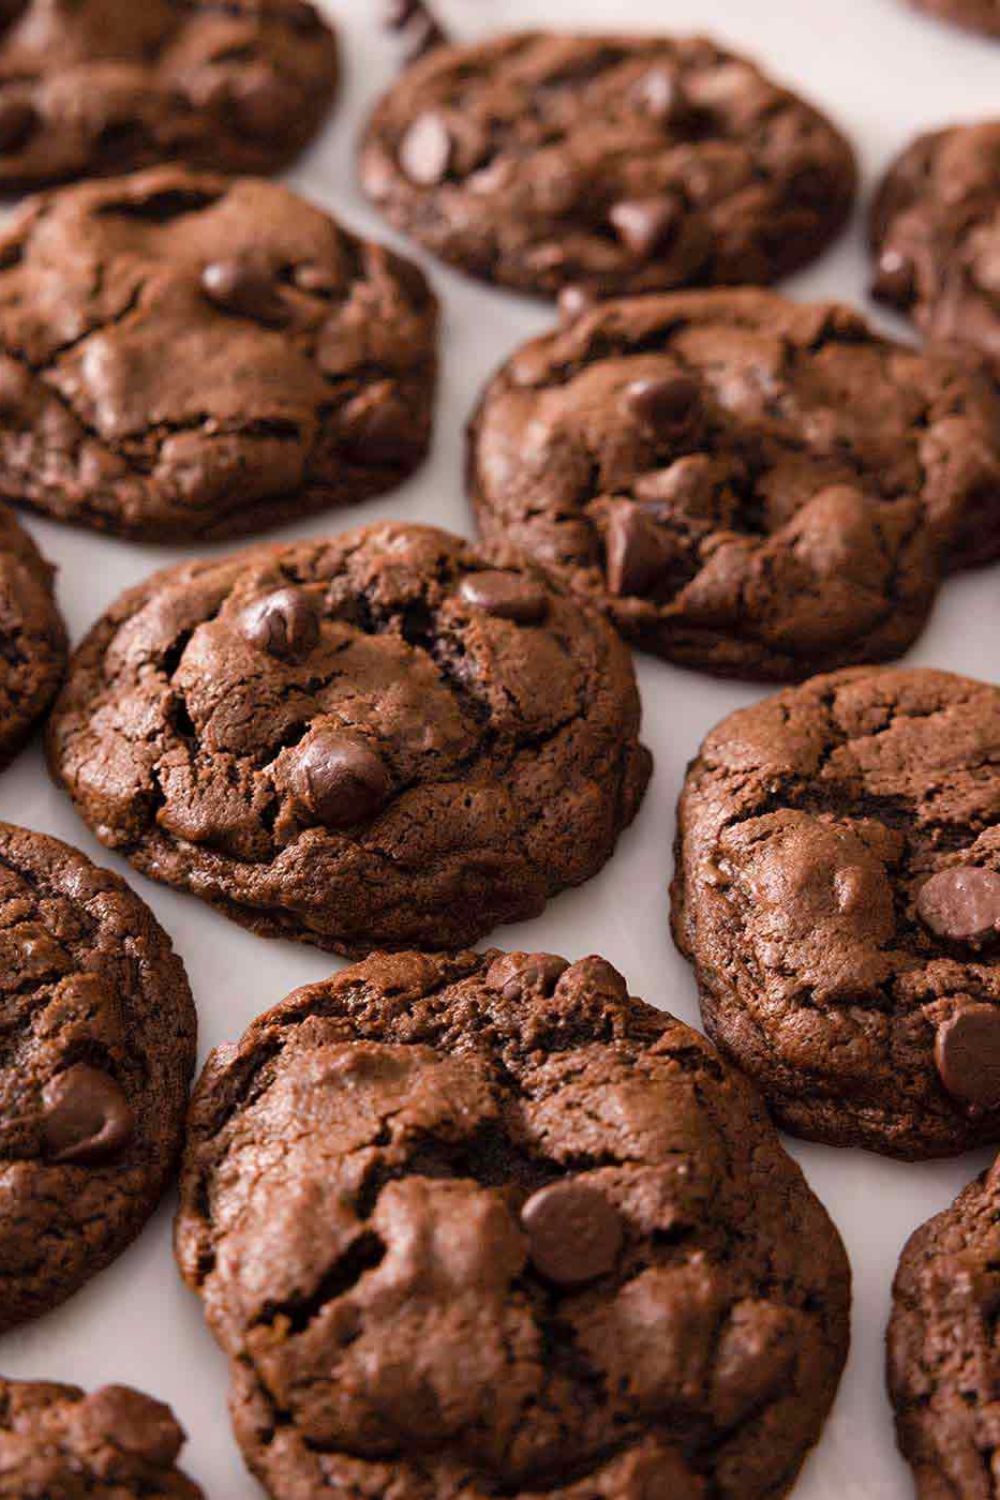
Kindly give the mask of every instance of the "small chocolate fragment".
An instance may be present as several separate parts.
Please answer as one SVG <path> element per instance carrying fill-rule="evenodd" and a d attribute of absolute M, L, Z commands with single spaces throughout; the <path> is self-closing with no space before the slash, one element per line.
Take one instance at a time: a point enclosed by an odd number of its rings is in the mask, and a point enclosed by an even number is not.
<path fill-rule="evenodd" d="M 547 1280 L 564 1287 L 582 1286 L 613 1270 L 623 1242 L 623 1226 L 619 1212 L 602 1191 L 578 1179 L 568 1179 L 551 1184 L 532 1195 L 522 1208 L 522 1224 L 528 1237 L 530 1259 L 536 1271 Z"/>
<path fill-rule="evenodd" d="M 1000 1108 L 1000 1007 L 969 1001 L 960 1003 L 954 1014 L 938 1028 L 934 1050 L 935 1064 L 943 1086 L 951 1096 L 965 1103 L 988 1109 Z"/>
<path fill-rule="evenodd" d="M 510 953 L 502 956 L 493 962 L 485 977 L 486 986 L 508 1000 L 522 999 L 534 991 L 550 996 L 559 979 L 570 966 L 566 960 L 555 955 L 544 953 Z"/>
<path fill-rule="evenodd" d="M 230 260 L 212 262 L 204 267 L 201 277 L 202 288 L 209 300 L 226 313 L 250 319 L 268 326 L 283 327 L 290 321 L 290 310 L 278 288 L 272 271 L 249 257 L 237 257 Z"/>
<path fill-rule="evenodd" d="M 701 392 L 697 380 L 679 372 L 656 378 L 647 378 L 633 381 L 625 388 L 624 397 L 629 409 L 645 427 L 657 434 L 671 435 L 684 432 L 694 424 L 701 410 Z"/>
<path fill-rule="evenodd" d="M 670 196 L 636 200 L 624 200 L 614 205 L 609 212 L 609 220 L 627 248 L 641 259 L 648 259 L 665 246 L 677 228 L 679 213 L 677 202 Z"/>
<path fill-rule="evenodd" d="M 437 112 L 428 111 L 418 116 L 403 136 L 399 148 L 399 162 L 406 175 L 413 183 L 423 186 L 437 185 L 446 177 L 452 157 L 452 140 L 445 122 Z"/>
<path fill-rule="evenodd" d="M 318 643 L 320 632 L 318 613 L 313 597 L 300 588 L 286 586 L 251 602 L 242 611 L 239 622 L 240 633 L 250 644 L 278 658 L 288 660 L 306 655 Z"/>
<path fill-rule="evenodd" d="M 625 501 L 616 504 L 611 511 L 605 536 L 606 572 L 609 590 L 616 596 L 643 595 L 655 585 L 669 569 L 675 557 L 675 549 L 669 536 L 656 525 L 655 521 L 645 515 L 639 505 Z"/>
<path fill-rule="evenodd" d="M 927 927 L 939 936 L 953 941 L 977 945 L 1000 931 L 1000 873 L 976 866 L 959 866 L 938 872 L 923 885 L 917 897 L 917 913 Z"/>
<path fill-rule="evenodd" d="M 548 608 L 548 598 L 544 589 L 536 583 L 517 574 L 497 570 L 470 574 L 463 581 L 459 590 L 461 598 L 468 604 L 490 615 L 526 625 L 539 623 L 546 615 Z"/>
<path fill-rule="evenodd" d="M 872 289 L 874 296 L 880 300 L 900 309 L 907 309 L 912 302 L 915 288 L 915 268 L 909 258 L 888 247 L 879 256 L 876 275 Z"/>
<path fill-rule="evenodd" d="M 361 740 L 332 730 L 319 730 L 299 747 L 293 775 L 296 789 L 303 802 L 327 827 L 346 828 L 368 819 L 382 806 L 389 794 L 390 784 L 388 773 L 378 755 Z"/>
<path fill-rule="evenodd" d="M 105 1071 L 80 1063 L 53 1077 L 42 1090 L 43 1115 L 42 1129 L 47 1158 L 53 1162 L 86 1165 L 105 1163 L 116 1157 L 131 1139 L 134 1128 L 134 1115 L 118 1084 Z"/>

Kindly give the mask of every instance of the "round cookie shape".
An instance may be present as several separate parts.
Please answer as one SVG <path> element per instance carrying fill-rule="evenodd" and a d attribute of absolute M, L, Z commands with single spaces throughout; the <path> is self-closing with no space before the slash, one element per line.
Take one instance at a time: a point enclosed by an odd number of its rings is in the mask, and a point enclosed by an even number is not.
<path fill-rule="evenodd" d="M 695 966 L 705 1026 L 725 1055 L 758 1082 L 779 1125 L 807 1138 L 913 1159 L 947 1156 L 1000 1138 L 1000 689 L 938 670 L 860 668 L 818 677 L 727 718 L 707 737 L 690 769 L 681 799 L 672 913 L 675 940 Z"/>
<path fill-rule="evenodd" d="M 428 444 L 436 373 L 437 303 L 419 269 L 383 247 L 359 239 L 285 187 L 258 178 L 229 179 L 167 166 L 122 179 L 64 188 L 28 202 L 0 236 L 0 480 L 5 496 L 56 518 L 134 538 L 179 542 L 244 534 L 385 491 L 401 482 L 423 459 Z"/>
<path fill-rule="evenodd" d="M 1000 123 L 999 119 L 930 133 L 917 138 L 893 163 L 882 183 L 871 213 L 871 236 L 876 262 L 874 296 L 912 317 L 928 340 L 966 345 L 985 356 L 1000 379 Z"/>
<path fill-rule="evenodd" d="M 531 31 L 472 45 L 439 46 L 405 73 L 374 111 L 361 152 L 361 184 L 394 225 L 468 273 L 517 289 L 551 295 L 568 286 L 585 286 L 601 294 L 659 291 L 677 286 L 768 282 L 812 260 L 833 239 L 849 212 L 857 182 L 853 153 L 844 138 L 817 110 L 761 73 L 752 63 L 700 37 L 583 36 Z"/>
<path fill-rule="evenodd" d="M 174 1465 L 186 1438 L 168 1406 L 127 1386 L 106 1386 L 87 1394 L 78 1387 L 50 1382 L 0 1380 L 0 1496 L 15 1500 L 44 1496 L 46 1500 L 194 1500 L 204 1500 L 202 1491 Z"/>
<path fill-rule="evenodd" d="M 469 482 L 480 530 L 523 547 L 605 611 L 628 640 L 682 665 L 759 679 L 798 680 L 813 671 L 899 656 L 917 637 L 932 602 L 943 557 L 950 566 L 987 560 L 1000 546 L 1000 395 L 986 374 L 945 353 L 919 353 L 881 337 L 856 312 L 835 304 L 798 305 L 775 293 L 751 289 L 651 296 L 604 303 L 521 348 L 488 385 L 470 429 Z"/>
<path fill-rule="evenodd" d="M 121 880 L 54 838 L 0 823 L 0 999 L 6 1040 L 0 1070 L 0 1267 L 5 1292 L 0 1307 L 0 1331 L 51 1309 L 116 1257 L 136 1235 L 158 1203 L 179 1152 L 195 1046 L 195 1012 L 183 966 L 149 909 Z M 0 1496 L 6 1468 L 0 1461 Z"/>
<path fill-rule="evenodd" d="M 996 1163 L 958 1195 L 952 1205 L 916 1230 L 904 1247 L 895 1278 L 887 1341 L 889 1394 L 895 1409 L 898 1445 L 913 1471 L 917 1500 L 991 1500 L 1000 1479 L 993 1441 L 996 1381 L 1000 1375 L 994 1332 L 1000 1289 L 997 1268 L 1000 1257 L 1000 1170 Z"/>
<path fill-rule="evenodd" d="M 1000 0 L 911 0 L 912 3 L 946 21 L 962 27 L 1000 38 Z"/>
<path fill-rule="evenodd" d="M 848 1345 L 849 1269 L 836 1229 L 779 1143 L 756 1091 L 690 1028 L 628 995 L 624 978 L 602 959 L 490 953 L 379 955 L 294 994 L 209 1059 L 194 1097 L 176 1236 L 177 1259 L 231 1365 L 231 1410 L 245 1459 L 274 1500 L 339 1493 L 413 1500 L 462 1499 L 641 1500 L 773 1500 L 788 1492 L 831 1404 Z"/>
<path fill-rule="evenodd" d="M 536 916 L 554 893 L 596 874 L 637 810 L 650 773 L 651 759 L 638 740 L 640 705 L 629 653 L 604 621 L 508 547 L 475 548 L 434 528 L 385 523 L 316 542 L 257 548 L 223 561 L 185 563 L 130 591 L 98 622 L 76 655 L 49 731 L 52 768 L 97 836 L 152 877 L 191 890 L 260 934 L 298 938 L 338 952 L 365 953 L 377 946 L 452 948 L 474 941 L 498 923 Z"/>
<path fill-rule="evenodd" d="M 0 623 L 0 768 L 9 763 L 55 695 L 65 669 L 67 650 L 66 631 L 54 597 L 55 570 L 45 561 L 33 541 L 6 506 L 0 505 L 0 597 L 3 601 L 3 614 Z"/>
<path fill-rule="evenodd" d="M 0 191 L 9 194 L 83 177 L 113 175 L 169 160 L 232 173 L 271 173 L 290 163 L 317 133 L 338 85 L 338 51 L 334 35 L 315 7 L 304 0 L 146 0 L 11 0 L 0 9 Z"/>

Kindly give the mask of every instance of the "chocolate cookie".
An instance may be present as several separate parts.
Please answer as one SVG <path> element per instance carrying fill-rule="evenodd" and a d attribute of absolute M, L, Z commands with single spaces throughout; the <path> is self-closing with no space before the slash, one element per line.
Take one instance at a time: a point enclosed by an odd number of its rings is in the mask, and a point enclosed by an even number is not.
<path fill-rule="evenodd" d="M 35 722 L 49 705 L 56 692 L 65 668 L 67 643 L 65 629 L 53 595 L 54 569 L 45 561 L 32 540 L 5 506 L 0 505 L 0 768 L 8 763 L 21 747 Z"/>
<path fill-rule="evenodd" d="M 75 1386 L 43 1382 L 19 1382 L 0 1379 L 0 1496 L 13 1500 L 203 1500 L 202 1491 L 174 1466 L 186 1437 L 168 1406 L 126 1386 L 106 1386 L 87 1395 Z"/>
<path fill-rule="evenodd" d="M 917 6 L 957 25 L 996 36 L 1000 36 L 1000 0 L 910 0 Z"/>
<path fill-rule="evenodd" d="M 335 37 L 313 5 L 300 0 L 101 0 L 5 0 L 0 7 L 0 192 L 9 193 L 89 175 L 108 175 L 171 159 L 232 172 L 274 172 L 295 158 L 318 130 L 336 89 L 338 65 Z"/>
<path fill-rule="evenodd" d="M 1000 1491 L 1000 1458 L 996 1457 L 996 1390 L 1000 1372 L 995 1333 L 996 1310 L 1000 1302 L 1000 1170 L 996 1165 L 961 1193 L 952 1206 L 915 1231 L 903 1251 L 893 1288 L 893 1308 L 888 1334 L 888 1380 L 896 1417 L 899 1446 L 913 1468 L 918 1500 L 992 1500 Z"/>
<path fill-rule="evenodd" d="M 672 921 L 677 944 L 695 965 L 706 1027 L 725 1053 L 759 1083 L 779 1123 L 795 1133 L 835 1145 L 855 1145 L 911 1159 L 950 1154 L 1000 1137 L 1000 688 L 937 671 L 863 668 L 820 677 L 728 717 L 708 736 L 690 768 L 680 804 Z"/>
<path fill-rule="evenodd" d="M 0 1330 L 56 1306 L 122 1251 L 143 1226 L 159 1200 L 178 1153 L 195 1043 L 195 1014 L 183 966 L 149 909 L 118 877 L 96 867 L 77 850 L 44 835 L 0 823 L 0 1008 L 4 1038 L 0 1071 Z M 0 1394 L 0 1455 L 3 1451 L 3 1402 Z M 0 1496 L 8 1469 L 0 1457 Z"/>
<path fill-rule="evenodd" d="M 987 376 L 944 354 L 920 354 L 883 338 L 845 306 L 794 304 L 771 292 L 744 290 L 666 295 L 606 303 L 522 348 L 493 379 L 473 420 L 470 442 L 470 486 L 481 529 L 487 537 L 502 535 L 557 569 L 575 590 L 598 604 L 629 640 L 680 664 L 756 678 L 798 679 L 813 670 L 899 655 L 918 635 L 933 600 L 942 551 L 952 565 L 983 560 L 1000 552 L 1000 397 Z"/>
<path fill-rule="evenodd" d="M 494 952 L 455 956 L 381 955 L 296 993 L 210 1057 L 194 1097 L 177 1228 L 178 1260 L 231 1364 L 231 1409 L 248 1464 L 276 1500 L 344 1495 L 412 1500 L 600 1500 L 776 1500 L 787 1492 L 830 1407 L 848 1345 L 849 1268 L 835 1228 L 780 1144 L 756 1093 L 689 1027 L 627 995 L 625 980 L 606 961 Z"/>
<path fill-rule="evenodd" d="M 851 148 L 825 117 L 748 62 L 703 38 L 576 36 L 537 32 L 502 37 L 477 45 L 440 46 L 406 73 L 375 110 L 360 154 L 362 186 L 393 223 L 439 256 L 474 275 L 522 290 L 550 294 L 574 284 L 605 293 L 653 291 L 690 284 L 768 282 L 814 259 L 841 228 L 853 200 L 856 176 Z"/>
<path fill-rule="evenodd" d="M 498 923 L 537 915 L 548 897 L 597 873 L 638 808 L 650 771 L 650 755 L 638 742 L 639 698 L 628 654 L 604 622 L 507 547 L 478 549 L 433 528 L 382 523 L 325 541 L 255 549 L 225 561 L 184 564 L 129 592 L 99 621 L 77 653 L 50 729 L 51 766 L 98 837 L 152 877 L 191 890 L 258 933 L 306 940 L 337 952 L 364 953 L 376 946 L 456 947 L 479 938 Z"/>
<path fill-rule="evenodd" d="M 928 339 L 968 344 L 988 356 L 1000 380 L 1000 124 L 1000 120 L 939 131 L 921 136 L 892 164 L 873 205 L 871 233 L 878 266 L 872 294 L 911 316 Z"/>
<path fill-rule="evenodd" d="M 0 493 L 58 518 L 136 538 L 179 542 L 247 533 L 384 491 L 408 477 L 427 451 L 435 380 L 437 304 L 420 270 L 385 248 L 358 239 L 284 187 L 259 179 L 228 180 L 169 167 L 123 179 L 63 189 L 26 204 L 0 241 Z"/>

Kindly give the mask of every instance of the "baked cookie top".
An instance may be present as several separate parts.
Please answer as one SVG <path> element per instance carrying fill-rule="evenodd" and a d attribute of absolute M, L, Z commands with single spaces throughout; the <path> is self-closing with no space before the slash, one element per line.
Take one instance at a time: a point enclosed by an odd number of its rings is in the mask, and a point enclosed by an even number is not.
<path fill-rule="evenodd" d="M 149 909 L 122 881 L 58 840 L 0 823 L 0 1013 L 5 1041 L 0 1066 L 0 1268 L 4 1291 L 0 1312 L 1 1329 L 54 1307 L 118 1254 L 140 1229 L 159 1200 L 178 1153 L 195 1048 L 195 1013 L 183 966 Z M 7 1469 L 0 1460 L 0 1495 Z"/>
<path fill-rule="evenodd" d="M 7 507 L 0 504 L 0 598 L 4 603 L 0 619 L 0 766 L 7 764 L 20 748 L 35 722 L 48 706 L 56 692 L 65 668 L 67 649 L 65 628 L 54 597 L 54 571 Z"/>
<path fill-rule="evenodd" d="M 816 669 L 899 655 L 915 638 L 931 605 L 942 552 L 951 565 L 986 560 L 1000 547 L 1000 397 L 985 373 L 946 355 L 922 354 L 880 336 L 853 310 L 834 304 L 799 305 L 773 293 L 751 289 L 663 295 L 607 302 L 520 348 L 490 383 L 471 425 L 469 471 L 473 501 L 483 534 L 508 538 L 559 571 L 574 589 L 598 604 L 629 639 L 682 664 L 759 678 L 801 678 Z"/>
<path fill-rule="evenodd" d="M 337 46 L 332 32 L 313 5 L 299 0 L 102 0 L 6 0 L 0 8 L 0 190 L 8 193 L 90 175 L 112 175 L 161 161 L 176 160 L 230 172 L 272 172 L 291 162 L 317 131 L 335 92 L 338 74 Z"/>
<path fill-rule="evenodd" d="M 675 938 L 697 970 L 704 1019 L 721 1048 L 759 1083 L 779 1123 L 809 1138 L 915 1158 L 955 1153 L 1000 1136 L 1000 688 L 931 669 L 858 669 L 820 677 L 728 717 L 707 737 L 690 769 L 681 800 L 673 912 Z"/>
<path fill-rule="evenodd" d="M 209 1059 L 194 1099 L 177 1231 L 178 1259 L 232 1365 L 232 1405 L 238 1438 L 251 1467 L 275 1498 L 338 1492 L 412 1500 L 488 1497 L 631 1500 L 663 1494 L 674 1500 L 753 1500 L 786 1494 L 832 1400 L 848 1340 L 849 1268 L 835 1228 L 780 1144 L 756 1093 L 689 1027 L 627 995 L 624 978 L 603 960 L 491 952 L 456 956 L 380 955 L 293 995 Z"/>
<path fill-rule="evenodd" d="M 322 541 L 255 549 L 228 559 L 183 564 L 130 591 L 98 622 L 76 655 L 49 733 L 52 767 L 97 835 L 155 878 L 190 889 L 255 930 L 350 952 L 384 946 L 456 947 L 479 937 L 497 923 L 536 915 L 549 896 L 596 873 L 636 811 L 650 773 L 650 757 L 638 742 L 639 698 L 628 653 L 605 622 L 509 548 L 477 548 L 434 528 L 381 523 Z"/>
<path fill-rule="evenodd" d="M 1000 379 L 1000 119 L 928 133 L 918 138 L 892 163 L 873 205 L 871 231 L 877 262 L 874 295 L 911 316 L 928 339 L 968 344 L 988 357 Z"/>
<path fill-rule="evenodd" d="M 202 1491 L 174 1466 L 185 1436 L 167 1405 L 125 1386 L 105 1386 L 87 1395 L 78 1387 L 41 1381 L 0 1381 L 0 1495 L 11 1500 L 132 1500 L 203 1500 Z"/>
<path fill-rule="evenodd" d="M 419 269 L 386 249 L 358 239 L 287 188 L 261 179 L 226 179 L 167 166 L 117 181 L 78 185 L 32 200 L 0 235 L 0 480 L 5 495 L 56 517 L 137 538 L 180 541 L 245 533 L 385 490 L 404 479 L 426 452 L 435 377 L 437 304 Z"/>
<path fill-rule="evenodd" d="M 475 275 L 523 290 L 551 294 L 579 283 L 608 294 L 657 290 L 688 284 L 768 282 L 816 257 L 840 228 L 853 200 L 856 175 L 852 149 L 823 115 L 745 60 L 700 37 L 578 36 L 538 31 L 470 45 L 438 47 L 404 74 L 374 111 L 361 152 L 362 186 L 393 223 L 436 254 Z"/>

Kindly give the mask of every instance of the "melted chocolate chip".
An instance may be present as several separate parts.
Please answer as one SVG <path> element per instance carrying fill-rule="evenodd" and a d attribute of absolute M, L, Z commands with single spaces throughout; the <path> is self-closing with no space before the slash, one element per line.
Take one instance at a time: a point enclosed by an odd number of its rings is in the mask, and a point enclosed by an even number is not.
<path fill-rule="evenodd" d="M 1000 1107 L 1000 1007 L 969 1001 L 960 1004 L 953 1015 L 938 1028 L 934 1051 L 935 1063 L 943 1086 L 952 1097 L 978 1107 L 992 1109 Z"/>
<path fill-rule="evenodd" d="M 240 614 L 239 627 L 241 635 L 252 645 L 277 658 L 289 660 L 307 655 L 319 641 L 320 629 L 317 606 L 312 596 L 300 588 L 286 586 L 248 604 Z"/>
<path fill-rule="evenodd" d="M 618 1210 L 600 1190 L 579 1179 L 569 1179 L 551 1184 L 532 1195 L 522 1209 L 522 1224 L 527 1234 L 530 1259 L 538 1274 L 559 1286 L 577 1287 L 603 1276 L 613 1269 L 623 1242 L 623 1224 Z"/>
<path fill-rule="evenodd" d="M 913 300 L 915 288 L 915 268 L 909 258 L 892 249 L 885 249 L 879 257 L 873 289 L 873 293 L 878 299 L 901 309 L 907 309 Z"/>
<path fill-rule="evenodd" d="M 926 926 L 938 936 L 954 941 L 975 945 L 988 939 L 1000 930 L 1000 873 L 976 866 L 964 866 L 946 869 L 931 877 L 921 888 L 917 898 L 917 913 Z"/>
<path fill-rule="evenodd" d="M 528 954 L 513 953 L 503 955 L 492 963 L 485 977 L 486 986 L 510 1002 L 521 999 L 532 993 L 551 995 L 559 979 L 569 966 L 566 960 L 551 954 L 541 953 Z"/>
<path fill-rule="evenodd" d="M 460 597 L 468 604 L 490 615 L 523 624 L 536 624 L 543 620 L 548 610 L 548 598 L 543 588 L 518 574 L 500 571 L 488 571 L 468 575 L 459 588 Z"/>
<path fill-rule="evenodd" d="M 131 1140 L 134 1129 L 134 1115 L 118 1084 L 107 1073 L 85 1064 L 78 1064 L 52 1078 L 43 1089 L 42 1133 L 48 1159 L 57 1163 L 98 1164 L 113 1160 Z"/>
<path fill-rule="evenodd" d="M 668 535 L 660 531 L 653 520 L 644 515 L 640 506 L 627 501 L 616 504 L 611 511 L 605 536 L 606 572 L 609 590 L 617 596 L 642 595 L 653 588 L 669 569 L 675 555 L 675 550 Z"/>
<path fill-rule="evenodd" d="M 670 435 L 686 431 L 696 422 L 701 410 L 701 392 L 698 383 L 691 377 L 679 372 L 661 377 L 641 379 L 632 382 L 625 388 L 624 397 L 627 407 L 647 429 L 657 434 Z"/>
<path fill-rule="evenodd" d="M 387 799 L 390 789 L 389 776 L 382 762 L 374 751 L 362 741 L 333 730 L 320 730 L 299 747 L 294 772 L 296 790 L 307 808 L 325 825 L 332 828 L 345 828 L 371 818 Z"/>
<path fill-rule="evenodd" d="M 290 310 L 277 285 L 272 271 L 249 257 L 239 257 L 230 260 L 211 262 L 202 271 L 201 282 L 204 293 L 212 303 L 227 313 L 252 320 L 273 327 L 284 327 L 290 320 Z"/>
<path fill-rule="evenodd" d="M 441 183 L 448 173 L 452 154 L 452 141 L 445 121 L 436 112 L 425 112 L 417 118 L 405 133 L 399 147 L 399 162 L 407 177 L 416 185 L 431 186 Z"/>
<path fill-rule="evenodd" d="M 609 220 L 622 241 L 632 253 L 642 260 L 649 259 L 669 242 L 677 228 L 680 216 L 677 201 L 669 196 L 637 200 L 624 200 L 614 205 L 609 212 Z"/>

